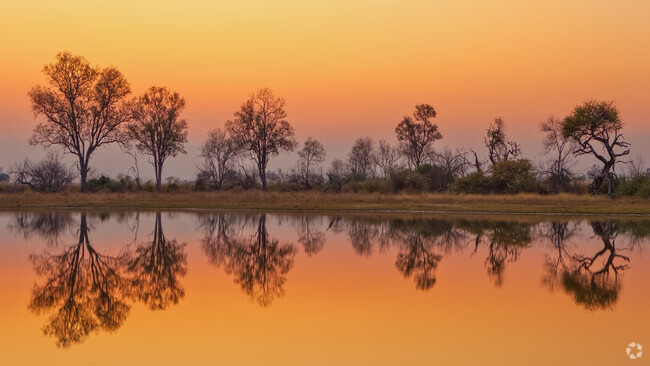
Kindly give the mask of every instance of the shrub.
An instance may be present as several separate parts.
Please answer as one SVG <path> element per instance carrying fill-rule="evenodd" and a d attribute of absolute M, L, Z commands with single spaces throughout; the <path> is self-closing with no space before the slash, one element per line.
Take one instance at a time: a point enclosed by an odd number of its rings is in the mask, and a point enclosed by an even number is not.
<path fill-rule="evenodd" d="M 404 169 L 396 171 L 391 171 L 388 177 L 387 182 L 387 188 L 391 191 L 397 193 L 403 190 L 416 191 L 422 191 L 426 189 L 427 185 L 426 179 L 420 174 L 418 172 L 407 169 Z"/>
<path fill-rule="evenodd" d="M 492 183 L 491 178 L 487 176 L 481 171 L 477 171 L 466 176 L 460 178 L 455 181 L 450 190 L 455 193 L 480 194 L 486 194 L 492 192 Z"/>
<path fill-rule="evenodd" d="M 536 175 L 532 163 L 526 159 L 520 159 L 516 160 L 506 160 L 496 163 L 490 169 L 492 190 L 496 193 L 509 193 L 532 192 L 538 191 L 539 185 L 536 179 Z"/>
<path fill-rule="evenodd" d="M 638 175 L 631 178 L 626 178 L 620 179 L 615 187 L 614 196 L 632 196 L 642 198 L 650 198 L 650 176 L 644 175 Z"/>
<path fill-rule="evenodd" d="M 431 165 L 425 164 L 416 169 L 416 172 L 424 177 L 425 181 L 426 187 L 429 191 L 438 192 L 447 190 L 452 183 L 454 182 L 454 178 L 453 174 L 443 167 L 436 165 Z"/>
<path fill-rule="evenodd" d="M 21 164 L 17 164 L 14 168 L 12 172 L 15 178 L 15 182 L 31 187 L 33 189 L 45 192 L 58 192 L 64 187 L 69 185 L 73 182 L 74 177 L 69 168 L 62 162 L 62 158 L 57 154 L 53 153 L 49 153 L 45 159 L 37 163 L 33 163 L 27 159 Z"/>

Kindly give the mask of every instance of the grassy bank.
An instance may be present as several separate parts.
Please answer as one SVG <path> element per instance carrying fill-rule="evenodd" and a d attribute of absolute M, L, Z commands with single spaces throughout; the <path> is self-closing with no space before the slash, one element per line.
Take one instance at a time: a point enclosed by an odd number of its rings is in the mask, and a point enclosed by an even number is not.
<path fill-rule="evenodd" d="M 404 194 L 390 195 L 379 194 L 302 192 L 296 193 L 248 191 L 240 192 L 186 193 L 93 193 L 89 194 L 71 193 L 45 194 L 28 191 L 24 193 L 0 194 L 0 210 L 67 208 L 108 209 L 229 209 L 293 211 L 308 210 L 331 211 L 410 211 L 443 212 L 545 214 L 629 214 L 650 215 L 650 200 L 630 198 L 611 199 L 604 197 L 565 194 L 544 196 L 533 194 L 503 195 Z"/>

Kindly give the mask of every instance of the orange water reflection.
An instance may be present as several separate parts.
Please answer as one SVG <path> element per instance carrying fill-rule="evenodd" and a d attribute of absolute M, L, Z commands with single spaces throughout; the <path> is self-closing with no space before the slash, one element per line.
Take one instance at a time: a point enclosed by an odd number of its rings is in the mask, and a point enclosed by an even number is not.
<path fill-rule="evenodd" d="M 9 213 L 0 216 L 1 267 L 0 348 L 7 365 L 58 364 L 136 365 L 147 364 L 297 364 L 471 364 L 528 365 L 565 364 L 616 364 L 625 362 L 625 346 L 631 341 L 650 344 L 649 285 L 650 264 L 644 252 L 650 240 L 650 221 L 641 219 L 616 220 L 600 219 L 576 220 L 518 219 L 474 217 L 281 215 L 252 213 Z"/>

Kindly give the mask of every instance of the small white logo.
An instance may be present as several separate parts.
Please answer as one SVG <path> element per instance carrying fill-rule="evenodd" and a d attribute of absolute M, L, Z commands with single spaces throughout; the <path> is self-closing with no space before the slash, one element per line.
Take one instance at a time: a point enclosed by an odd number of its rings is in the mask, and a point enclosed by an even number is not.
<path fill-rule="evenodd" d="M 631 342 L 627 347 L 626 349 L 626 353 L 630 359 L 638 359 L 642 357 L 643 351 L 642 352 L 643 347 L 642 345 L 635 342 Z"/>

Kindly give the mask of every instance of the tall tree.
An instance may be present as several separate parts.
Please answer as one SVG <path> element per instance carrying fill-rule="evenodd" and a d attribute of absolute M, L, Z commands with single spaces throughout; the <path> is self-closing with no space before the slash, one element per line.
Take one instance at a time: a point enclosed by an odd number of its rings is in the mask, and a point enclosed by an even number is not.
<path fill-rule="evenodd" d="M 400 143 L 403 153 L 408 160 L 408 164 L 417 168 L 431 158 L 432 150 L 432 144 L 437 140 L 442 138 L 437 125 L 431 122 L 431 119 L 435 118 L 437 114 L 435 110 L 431 105 L 425 104 L 418 104 L 412 118 L 406 115 L 396 127 L 397 138 Z"/>
<path fill-rule="evenodd" d="M 201 155 L 204 159 L 204 165 L 201 171 L 202 177 L 212 183 L 216 188 L 221 190 L 226 173 L 231 170 L 236 158 L 241 154 L 241 146 L 224 131 L 218 128 L 208 132 L 208 138 L 201 147 Z"/>
<path fill-rule="evenodd" d="M 552 155 L 550 166 L 545 172 L 549 179 L 553 190 L 558 194 L 561 190 L 568 191 L 570 182 L 572 178 L 572 174 L 570 170 L 570 158 L 573 148 L 573 141 L 568 137 L 563 135 L 562 130 L 563 127 L 562 120 L 552 116 L 540 124 L 540 130 L 545 134 L 543 142 L 544 153 L 547 155 Z"/>
<path fill-rule="evenodd" d="M 615 165 L 619 158 L 630 153 L 629 143 L 625 142 L 621 131 L 623 124 L 619 116 L 619 112 L 613 101 L 601 101 L 589 100 L 576 107 L 570 115 L 563 120 L 562 132 L 564 136 L 572 139 L 577 144 L 573 151 L 576 156 L 591 154 L 603 164 L 599 174 L 595 176 L 590 186 L 591 194 L 598 194 L 607 183 L 608 196 L 612 194 L 612 185 L 611 178 L 615 173 Z"/>
<path fill-rule="evenodd" d="M 252 94 L 248 100 L 243 103 L 240 109 L 234 113 L 235 118 L 226 122 L 226 128 L 231 135 L 243 148 L 251 153 L 253 159 L 257 165 L 263 189 L 267 188 L 266 169 L 270 157 L 277 156 L 282 150 L 293 151 L 297 144 L 294 138 L 294 129 L 285 119 L 287 115 L 285 108 L 286 103 L 283 98 L 276 97 L 271 89 L 263 88 Z"/>
<path fill-rule="evenodd" d="M 376 160 L 375 155 L 374 141 L 369 137 L 357 139 L 350 152 L 348 155 L 348 165 L 351 174 L 363 179 L 374 177 L 375 173 L 375 164 Z"/>
<path fill-rule="evenodd" d="M 81 191 L 85 192 L 90 159 L 94 151 L 102 145 L 124 141 L 123 125 L 131 120 L 131 109 L 126 98 L 131 91 L 129 84 L 120 71 L 114 67 L 100 68 L 91 66 L 83 56 L 75 56 L 68 52 L 61 52 L 56 56 L 57 62 L 44 66 L 43 71 L 49 81 L 49 86 L 35 86 L 28 93 L 35 116 L 43 116 L 44 120 L 36 126 L 29 141 L 30 145 L 60 146 L 67 152 L 77 156 Z"/>
<path fill-rule="evenodd" d="M 390 145 L 386 140 L 380 140 L 379 142 L 377 151 L 375 155 L 375 163 L 379 168 L 383 174 L 384 178 L 388 178 L 388 175 L 397 168 L 399 164 L 400 156 L 399 150 Z"/>
<path fill-rule="evenodd" d="M 135 123 L 129 125 L 128 131 L 130 137 L 135 143 L 136 148 L 144 154 L 153 157 L 151 163 L 154 167 L 156 179 L 156 190 L 160 192 L 163 164 L 167 158 L 176 156 L 180 153 L 186 153 L 183 145 L 187 142 L 188 121 L 179 117 L 185 106 L 185 100 L 176 92 L 171 91 L 164 87 L 158 87 L 152 86 L 144 95 L 138 98 L 134 113 Z"/>
<path fill-rule="evenodd" d="M 322 143 L 310 136 L 304 143 L 303 148 L 298 153 L 299 158 L 298 165 L 298 170 L 303 180 L 304 184 L 307 189 L 311 188 L 310 177 L 313 175 L 312 170 L 319 164 L 325 161 L 326 153 Z M 322 177 L 322 172 L 320 174 Z"/>
<path fill-rule="evenodd" d="M 521 153 L 520 145 L 515 142 L 508 140 L 505 132 L 503 119 L 499 116 L 490 124 L 486 132 L 486 136 L 483 141 L 488 149 L 488 155 L 490 162 L 494 165 L 499 162 L 518 157 Z"/>

